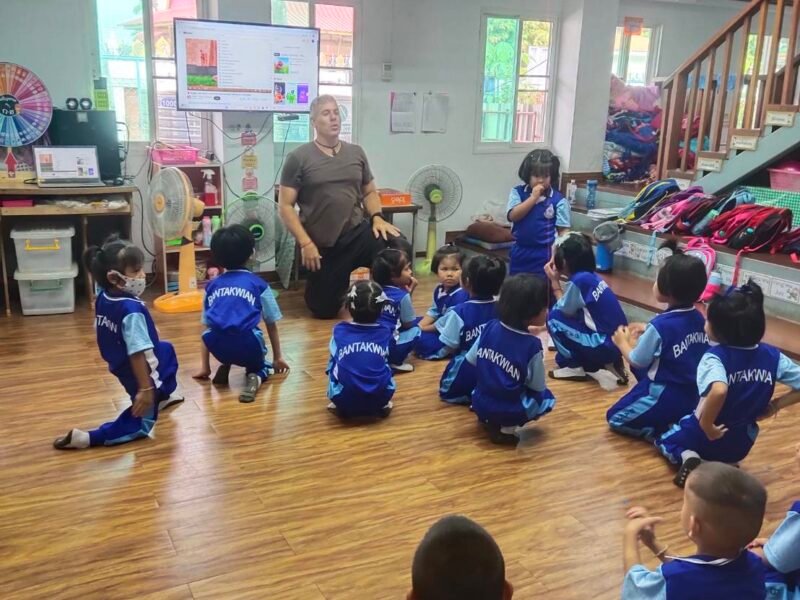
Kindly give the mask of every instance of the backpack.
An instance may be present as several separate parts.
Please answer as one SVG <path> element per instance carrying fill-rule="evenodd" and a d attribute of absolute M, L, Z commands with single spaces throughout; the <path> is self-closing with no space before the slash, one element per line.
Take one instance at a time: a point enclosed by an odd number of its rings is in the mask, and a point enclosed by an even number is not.
<path fill-rule="evenodd" d="M 680 190 L 675 179 L 667 179 L 654 182 L 649 184 L 643 188 L 630 204 L 620 211 L 619 216 L 622 220 L 630 222 L 641 218 L 659 202 L 669 195 Z"/>
<path fill-rule="evenodd" d="M 703 197 L 702 193 L 696 193 L 687 198 L 681 199 L 675 202 L 666 203 L 666 205 L 659 204 L 656 211 L 648 214 L 645 218 L 641 219 L 640 225 L 643 229 L 660 232 L 667 232 L 673 227 L 681 216 L 692 209 L 697 202 Z M 673 198 L 678 196 L 681 194 L 674 194 Z"/>
<path fill-rule="evenodd" d="M 642 224 L 651 220 L 662 210 L 684 202 L 692 198 L 698 194 L 702 194 L 702 188 L 698 186 L 693 186 L 683 191 L 679 191 L 672 193 L 666 195 L 658 201 L 653 204 L 642 216 L 631 221 L 634 224 Z"/>
<path fill-rule="evenodd" d="M 682 214 L 678 215 L 673 230 L 676 233 L 687 235 L 695 234 L 695 226 L 699 224 L 709 214 L 711 210 L 716 209 L 720 204 L 720 199 L 712 195 L 704 195 L 686 209 Z"/>
<path fill-rule="evenodd" d="M 785 232 L 775 240 L 770 251 L 773 254 L 781 253 L 788 254 L 794 263 L 800 263 L 800 227 L 789 231 Z"/>
<path fill-rule="evenodd" d="M 714 271 L 716 260 L 716 251 L 708 244 L 706 239 L 702 238 L 688 238 L 684 254 L 693 256 L 702 261 L 705 267 L 707 276 L 707 284 L 699 300 L 702 302 L 708 302 L 720 290 L 719 274 Z"/>

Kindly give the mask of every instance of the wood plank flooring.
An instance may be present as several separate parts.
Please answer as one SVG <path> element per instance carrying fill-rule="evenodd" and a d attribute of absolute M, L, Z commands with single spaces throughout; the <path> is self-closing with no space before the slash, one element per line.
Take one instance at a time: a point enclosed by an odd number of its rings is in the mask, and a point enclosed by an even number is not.
<path fill-rule="evenodd" d="M 410 564 L 415 547 L 427 528 L 442 514 L 463 513 L 479 521 L 498 539 L 518 598 L 618 599 L 622 575 L 620 541 L 626 507 L 642 503 L 666 520 L 659 533 L 676 553 L 692 548 L 679 529 L 680 491 L 671 484 L 672 471 L 651 446 L 609 433 L 604 412 L 619 394 L 603 392 L 595 383 L 553 383 L 557 407 L 533 428 L 516 450 L 491 445 L 468 410 L 440 403 L 436 385 L 445 363 L 417 362 L 415 373 L 399 375 L 394 413 L 387 420 L 369 424 L 344 424 L 325 410 L 327 344 L 332 322 L 310 320 L 298 292 L 284 292 L 278 299 L 285 316 L 279 327 L 291 374 L 267 382 L 251 406 L 236 401 L 244 374 L 234 369 L 229 389 L 193 381 L 190 373 L 199 366 L 199 316 L 153 314 L 163 338 L 175 343 L 181 366 L 180 383 L 187 402 L 161 416 L 152 439 L 115 447 L 72 452 L 54 451 L 50 441 L 73 426 L 91 427 L 110 419 L 127 404 L 123 391 L 98 355 L 87 306 L 72 315 L 0 318 L 0 505 L 0 596 L 5 599 L 71 598 L 337 600 L 402 599 L 410 584 Z M 771 532 L 800 491 L 800 475 L 793 466 L 793 445 L 799 440 L 800 411 L 786 412 L 767 424 L 744 467 L 763 480 L 771 493 L 765 531 Z M 427 308 L 434 282 L 427 278 L 414 298 L 419 314 Z"/>

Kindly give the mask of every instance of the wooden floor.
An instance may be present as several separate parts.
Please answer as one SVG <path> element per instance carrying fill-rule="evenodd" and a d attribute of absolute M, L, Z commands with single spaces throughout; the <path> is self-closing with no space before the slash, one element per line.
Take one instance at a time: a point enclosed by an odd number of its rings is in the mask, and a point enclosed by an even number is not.
<path fill-rule="evenodd" d="M 236 401 L 244 376 L 236 371 L 229 390 L 193 381 L 189 375 L 199 364 L 198 315 L 167 316 L 153 312 L 163 338 L 174 342 L 181 363 L 180 382 L 187 401 L 159 419 L 154 438 L 117 447 L 62 453 L 51 448 L 51 440 L 72 426 L 90 427 L 113 417 L 126 403 L 123 391 L 99 357 L 87 308 L 66 316 L 0 318 L 0 491 L 0 595 L 3 599 L 124 598 L 177 600 L 186 598 L 334 600 L 402 599 L 410 584 L 410 561 L 419 538 L 438 517 L 461 512 L 480 522 L 499 540 L 518 599 L 618 598 L 622 575 L 620 541 L 624 512 L 631 504 L 644 504 L 666 519 L 660 533 L 676 553 L 691 550 L 677 523 L 682 493 L 671 484 L 672 471 L 650 446 L 611 434 L 603 417 L 615 396 L 590 383 L 553 384 L 557 404 L 516 449 L 490 445 L 468 410 L 441 404 L 436 389 L 443 363 L 417 363 L 416 373 L 399 375 L 394 414 L 385 421 L 364 425 L 343 424 L 325 410 L 327 344 L 332 323 L 308 319 L 297 292 L 278 298 L 285 316 L 279 327 L 291 373 L 267 383 L 251 406 Z M 800 477 L 792 465 L 794 443 L 800 440 L 800 410 L 767 423 L 745 467 L 767 484 L 770 495 L 766 531 L 772 531 L 800 490 Z M 419 313 L 426 309 L 433 283 L 428 279 L 414 298 Z"/>

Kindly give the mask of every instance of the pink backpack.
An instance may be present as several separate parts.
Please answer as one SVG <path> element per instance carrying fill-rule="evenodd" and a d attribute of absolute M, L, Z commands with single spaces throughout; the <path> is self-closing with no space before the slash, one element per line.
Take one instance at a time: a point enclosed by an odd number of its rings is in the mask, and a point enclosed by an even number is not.
<path fill-rule="evenodd" d="M 685 254 L 696 257 L 703 262 L 706 270 L 708 281 L 706 286 L 700 298 L 700 302 L 707 302 L 720 291 L 719 274 L 714 271 L 716 260 L 716 251 L 708 244 L 706 239 L 702 238 L 691 238 L 687 240 L 686 250 L 684 250 Z"/>
<path fill-rule="evenodd" d="M 640 224 L 642 228 L 650 231 L 663 232 L 670 231 L 676 223 L 680 222 L 683 216 L 689 213 L 699 201 L 708 198 L 701 192 L 697 192 L 676 202 L 663 207 L 653 214 Z"/>

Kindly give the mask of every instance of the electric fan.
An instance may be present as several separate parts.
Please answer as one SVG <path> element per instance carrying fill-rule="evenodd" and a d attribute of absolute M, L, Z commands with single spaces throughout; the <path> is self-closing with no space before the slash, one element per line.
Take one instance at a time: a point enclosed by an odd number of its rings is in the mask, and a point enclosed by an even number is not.
<path fill-rule="evenodd" d="M 180 237 L 181 243 L 179 253 L 179 281 L 178 292 L 166 294 L 156 299 L 154 303 L 157 310 L 167 313 L 197 312 L 202 309 L 203 293 L 197 289 L 195 258 L 195 247 L 192 238 L 192 219 L 200 217 L 204 209 L 203 203 L 195 198 L 190 182 L 185 174 L 177 168 L 167 167 L 158 171 L 151 181 L 148 208 L 148 215 L 153 228 L 163 241 Z"/>
<path fill-rule="evenodd" d="M 225 219 L 226 225 L 239 224 L 244 226 L 252 233 L 255 240 L 255 249 L 252 260 L 260 269 L 261 264 L 271 262 L 275 257 L 275 214 L 276 206 L 274 202 L 267 200 L 253 192 L 248 192 L 234 202 L 229 204 L 226 210 Z"/>
<path fill-rule="evenodd" d="M 421 206 L 420 212 L 423 217 L 427 217 L 428 226 L 425 259 L 417 263 L 415 269 L 420 272 L 429 271 L 433 255 L 437 249 L 437 224 L 453 215 L 460 204 L 462 197 L 462 185 L 459 178 L 454 171 L 447 167 L 440 165 L 429 165 L 418 170 L 411 177 L 407 186 L 413 202 Z"/>

